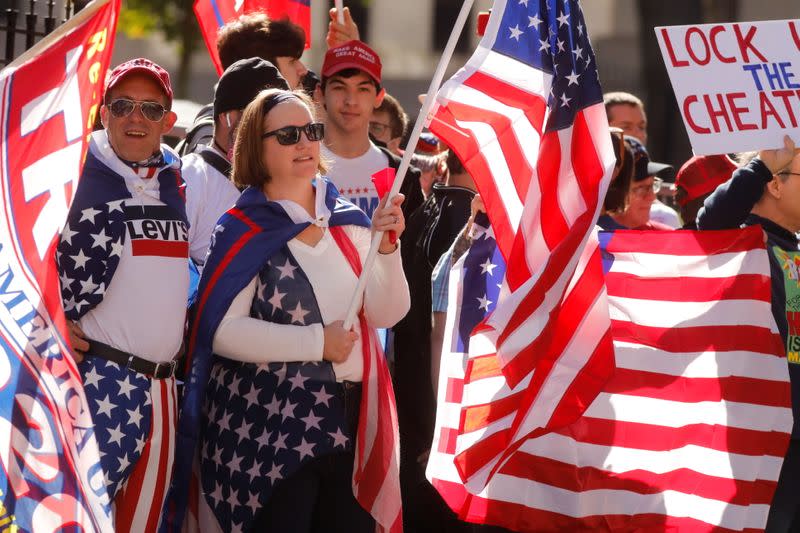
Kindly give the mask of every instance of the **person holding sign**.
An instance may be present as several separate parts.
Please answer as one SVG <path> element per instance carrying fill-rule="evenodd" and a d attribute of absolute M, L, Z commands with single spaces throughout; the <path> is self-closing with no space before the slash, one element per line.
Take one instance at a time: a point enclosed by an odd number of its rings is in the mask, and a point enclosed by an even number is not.
<path fill-rule="evenodd" d="M 800 494 L 800 242 L 797 237 L 800 227 L 800 151 L 787 135 L 783 149 L 761 151 L 750 163 L 736 171 L 728 181 L 717 188 L 706 200 L 698 215 L 697 225 L 700 230 L 736 228 L 742 225 L 761 225 L 766 234 L 772 284 L 772 312 L 786 350 L 792 389 L 794 428 L 770 511 L 766 531 L 771 532 L 794 531 L 800 524 L 798 513 Z"/>

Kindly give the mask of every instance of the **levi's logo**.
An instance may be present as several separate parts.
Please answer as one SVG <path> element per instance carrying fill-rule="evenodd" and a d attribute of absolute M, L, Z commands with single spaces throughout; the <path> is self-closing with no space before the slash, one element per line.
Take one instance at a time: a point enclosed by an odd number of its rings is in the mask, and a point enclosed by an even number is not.
<path fill-rule="evenodd" d="M 175 211 L 169 206 L 134 206 L 125 206 L 127 232 L 131 242 L 133 256 L 150 256 L 188 258 L 188 228 L 186 223 L 178 219 Z"/>

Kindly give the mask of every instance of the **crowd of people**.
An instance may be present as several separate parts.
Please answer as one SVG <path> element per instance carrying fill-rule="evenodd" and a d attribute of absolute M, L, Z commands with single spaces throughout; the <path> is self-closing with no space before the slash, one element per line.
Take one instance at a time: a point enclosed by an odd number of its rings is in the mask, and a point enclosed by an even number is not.
<path fill-rule="evenodd" d="M 424 477 L 434 426 L 438 364 L 444 331 L 449 268 L 470 244 L 470 223 L 483 207 L 474 182 L 457 155 L 431 134 L 423 134 L 417 146 L 405 146 L 409 117 L 382 84 L 380 56 L 362 41 L 346 7 L 342 24 L 332 9 L 325 57 L 317 76 L 300 61 L 306 37 L 297 25 L 260 14 L 247 14 L 221 28 L 217 45 L 224 71 L 215 88 L 214 101 L 204 108 L 176 150 L 160 142 L 175 122 L 169 74 L 144 57 L 114 67 L 107 81 L 99 128 L 92 136 L 84 169 L 57 250 L 62 296 L 72 344 L 95 425 L 105 482 L 118 531 L 155 531 L 171 507 L 164 502 L 175 496 L 195 511 L 194 522 L 203 531 L 375 531 L 375 517 L 353 491 L 356 451 L 377 428 L 376 412 L 366 407 L 364 379 L 374 362 L 367 354 L 386 348 L 377 360 L 391 370 L 399 432 L 398 477 L 405 532 L 499 531 L 459 521 Z M 773 313 L 785 345 L 793 338 L 798 288 L 781 262 L 800 253 L 800 153 L 788 137 L 784 148 L 748 154 L 693 157 L 678 170 L 650 160 L 647 149 L 647 121 L 643 102 L 632 94 L 606 93 L 605 105 L 617 162 L 598 222 L 600 229 L 705 230 L 760 224 L 767 234 L 773 285 Z M 796 426 L 770 514 L 768 531 L 800 529 L 800 427 Z M 384 232 L 356 327 L 345 328 L 344 319 L 374 232 Z M 415 151 L 399 195 L 389 201 L 380 197 L 371 176 L 388 167 L 397 169 L 405 150 Z M 796 418 L 800 417 L 800 358 L 789 359 Z M 194 485 L 175 473 L 188 466 L 195 474 Z M 200 277 L 195 295 L 192 272 Z"/>

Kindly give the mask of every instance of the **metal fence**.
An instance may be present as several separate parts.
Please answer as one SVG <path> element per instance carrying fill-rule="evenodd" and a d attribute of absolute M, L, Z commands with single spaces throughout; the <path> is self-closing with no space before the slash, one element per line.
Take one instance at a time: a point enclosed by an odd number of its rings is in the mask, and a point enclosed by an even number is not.
<path fill-rule="evenodd" d="M 90 2 L 87 0 L 68 0 L 64 1 L 48 0 L 44 3 L 44 9 L 37 9 L 37 0 L 26 0 L 16 5 L 23 4 L 24 8 L 14 7 L 5 8 L 0 15 L 0 42 L 5 41 L 5 47 L 4 52 L 0 58 L 0 66 L 8 65 L 18 56 L 30 48 L 40 39 L 54 30 L 56 26 L 64 22 Z"/>

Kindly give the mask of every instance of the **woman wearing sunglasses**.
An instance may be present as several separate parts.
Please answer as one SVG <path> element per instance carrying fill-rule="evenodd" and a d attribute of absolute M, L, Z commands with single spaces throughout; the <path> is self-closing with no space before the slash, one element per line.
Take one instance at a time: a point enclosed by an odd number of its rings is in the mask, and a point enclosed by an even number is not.
<path fill-rule="evenodd" d="M 209 530 L 374 532 L 376 519 L 388 529 L 399 516 L 396 420 L 389 376 L 373 328 L 393 326 L 409 309 L 409 295 L 400 260 L 399 243 L 387 232 L 403 233 L 402 196 L 387 204 L 385 197 L 371 221 L 323 177 L 319 151 L 325 128 L 314 120 L 310 101 L 300 93 L 272 90 L 262 92 L 244 111 L 235 145 L 232 178 L 238 186 L 248 186 L 235 206 L 219 220 L 200 285 L 197 314 L 190 334 L 191 372 L 180 428 L 179 450 L 190 450 L 199 425 L 200 505 L 212 512 L 217 522 Z M 384 231 L 376 264 L 367 284 L 362 311 L 355 329 L 347 331 L 342 324 L 374 231 Z M 179 482 L 192 460 L 187 453 L 178 469 Z"/>

